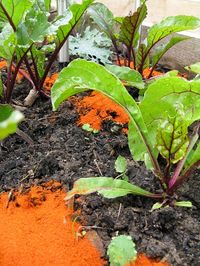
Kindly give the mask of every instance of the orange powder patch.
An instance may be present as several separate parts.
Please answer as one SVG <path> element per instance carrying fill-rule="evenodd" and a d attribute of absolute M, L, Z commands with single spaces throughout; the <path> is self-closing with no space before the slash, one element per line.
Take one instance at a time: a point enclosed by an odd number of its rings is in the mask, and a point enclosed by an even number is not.
<path fill-rule="evenodd" d="M 55 191 L 48 187 L 32 187 L 29 193 L 23 194 L 15 193 L 15 200 L 10 202 L 8 208 L 6 208 L 7 204 L 8 194 L 6 193 L 0 195 L 0 265 L 9 266 L 84 266 L 102 266 L 104 261 L 100 259 L 99 253 L 87 238 L 87 234 L 83 239 L 76 240 L 76 232 L 78 229 L 78 224 L 72 222 L 70 218 L 72 211 L 68 210 L 63 201 L 66 193 L 54 185 Z"/>
<path fill-rule="evenodd" d="M 59 73 L 55 73 L 51 76 L 46 77 L 45 81 L 43 86 L 45 90 L 50 91 L 51 89 L 51 88 L 58 77 Z"/>
<path fill-rule="evenodd" d="M 129 119 L 128 115 L 125 112 L 122 107 L 121 107 L 107 97 L 100 93 L 96 92 L 92 92 L 89 96 L 84 97 L 83 99 L 79 100 L 76 97 L 72 97 L 71 101 L 77 108 L 77 110 L 80 116 L 79 119 L 78 123 L 79 125 L 83 125 L 89 123 L 91 127 L 95 129 L 100 130 L 102 125 L 102 122 L 106 120 L 112 120 L 116 122 L 121 124 L 125 124 L 128 123 Z"/>
<path fill-rule="evenodd" d="M 20 82 L 22 79 L 24 75 L 23 76 L 23 72 L 26 72 L 23 70 L 21 68 L 18 72 L 16 79 L 17 82 Z M 7 68 L 7 63 L 4 59 L 3 61 L 0 61 L 0 70 L 3 69 Z M 15 66 L 12 66 L 12 70 L 14 73 L 15 67 Z"/>
<path fill-rule="evenodd" d="M 149 74 L 150 74 L 151 70 L 150 68 L 146 68 L 148 69 L 144 69 L 143 72 L 143 76 L 144 78 L 148 78 Z M 158 71 L 156 71 L 154 70 L 152 74 L 152 76 L 158 76 L 163 75 L 163 73 Z M 122 60 L 121 58 L 120 63 L 122 66 L 126 66 L 127 62 L 123 59 Z M 130 68 L 134 68 L 134 65 L 132 61 L 130 64 Z"/>
<path fill-rule="evenodd" d="M 150 259 L 143 254 L 139 254 L 135 262 L 126 264 L 126 266 L 171 266 L 168 263 L 164 262 L 159 262 L 152 259 Z"/>

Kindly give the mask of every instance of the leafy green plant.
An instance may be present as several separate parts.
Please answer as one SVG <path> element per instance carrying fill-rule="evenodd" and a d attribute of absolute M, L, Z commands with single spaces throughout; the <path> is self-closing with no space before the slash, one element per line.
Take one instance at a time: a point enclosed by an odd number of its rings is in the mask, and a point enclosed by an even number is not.
<path fill-rule="evenodd" d="M 101 32 L 96 29 L 91 29 L 89 25 L 82 34 L 77 33 L 75 36 L 69 36 L 69 44 L 70 54 L 73 55 L 92 61 L 105 64 L 111 63 L 110 58 L 112 53 L 110 49 L 111 45 L 111 41 L 110 40 L 105 34 L 106 33 Z"/>
<path fill-rule="evenodd" d="M 125 60 L 124 62 L 126 66 L 130 67 L 132 61 L 133 63 L 133 67 L 142 74 L 144 69 L 151 67 L 151 70 L 148 78 L 150 78 L 155 68 L 162 57 L 170 48 L 180 42 L 188 39 L 188 37 L 178 36 L 173 36 L 165 43 L 156 48 L 155 52 L 150 56 L 154 47 L 163 39 L 173 33 L 194 29 L 200 27 L 200 19 L 196 17 L 180 15 L 181 16 L 168 17 L 159 23 L 154 25 L 149 29 L 145 40 L 141 41 L 140 31 L 139 30 L 143 21 L 147 15 L 147 10 L 146 1 L 142 1 L 141 6 L 137 10 L 137 11 L 125 17 L 115 18 L 111 11 L 104 5 L 100 3 L 94 3 L 88 10 L 91 17 L 103 32 L 104 31 L 111 40 L 117 56 L 118 65 L 121 65 L 120 56 L 120 51 L 125 51 L 123 55 Z"/>
<path fill-rule="evenodd" d="M 10 103 L 17 74 L 22 63 L 24 61 L 29 75 L 28 79 L 30 80 L 34 90 L 41 94 L 46 95 L 43 89 L 43 85 L 48 74 L 53 64 L 56 60 L 59 52 L 71 32 L 85 11 L 94 0 L 85 0 L 80 4 L 72 4 L 62 16 L 57 16 L 52 22 L 48 21 L 49 10 L 50 6 L 50 0 L 27 0 L 23 1 L 11 0 L 0 0 L 0 20 L 4 23 L 4 27 L 0 35 L 0 57 L 4 58 L 8 63 L 8 73 L 4 101 Z M 49 44 L 47 39 L 53 39 L 55 43 Z M 12 69 L 14 65 L 14 73 Z"/>
<path fill-rule="evenodd" d="M 66 200 L 77 194 L 88 194 L 96 191 L 108 198 L 113 198 L 129 194 L 140 195 L 148 197 L 160 199 L 162 206 L 167 205 L 176 206 L 189 206 L 183 202 L 177 202 L 175 194 L 179 186 L 185 182 L 200 165 L 200 150 L 199 131 L 200 125 L 199 121 L 200 117 L 200 80 L 187 81 L 185 79 L 173 76 L 167 76 L 159 79 L 150 84 L 145 93 L 142 101 L 139 105 L 135 101 L 129 94 L 119 79 L 104 68 L 96 63 L 78 59 L 69 64 L 69 66 L 61 71 L 58 79 L 52 89 L 51 97 L 54 111 L 67 98 L 77 93 L 85 91 L 89 89 L 98 91 L 106 95 L 120 105 L 129 116 L 130 120 L 129 124 L 128 139 L 129 148 L 134 161 L 143 161 L 148 169 L 151 169 L 157 178 L 163 191 L 160 193 L 153 193 L 123 180 L 114 179 L 110 177 L 100 177 L 82 178 L 76 181 L 72 190 L 67 195 Z M 159 153 L 166 162 L 161 165 L 158 159 Z M 189 133 L 189 126 L 194 130 L 192 134 Z M 196 121 L 196 125 L 192 124 Z"/>
<path fill-rule="evenodd" d="M 136 260 L 137 252 L 135 247 L 135 243 L 133 242 L 131 236 L 121 235 L 112 238 L 111 242 L 108 247 L 107 254 L 109 258 L 110 265 L 113 266 L 123 266 L 127 265 L 127 264 L 135 261 Z"/>

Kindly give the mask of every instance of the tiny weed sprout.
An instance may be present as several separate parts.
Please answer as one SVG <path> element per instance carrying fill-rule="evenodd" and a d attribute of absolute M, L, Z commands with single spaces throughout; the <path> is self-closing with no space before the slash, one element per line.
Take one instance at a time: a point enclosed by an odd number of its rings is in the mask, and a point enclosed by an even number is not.
<path fill-rule="evenodd" d="M 137 254 L 136 247 L 135 249 L 135 244 L 130 236 L 122 235 L 111 238 L 113 239 L 111 241 L 111 242 L 108 247 L 107 254 L 109 258 L 110 265 L 113 266 L 123 266 L 128 265 L 136 260 Z"/>
<path fill-rule="evenodd" d="M 130 151 L 134 161 L 143 161 L 148 169 L 152 171 L 159 181 L 162 192 L 151 192 L 146 189 L 141 188 L 126 181 L 109 177 L 100 177 L 82 178 L 76 181 L 72 190 L 68 192 L 66 199 L 70 198 L 76 194 L 88 194 L 93 192 L 97 192 L 108 198 L 114 198 L 130 194 L 143 196 L 158 199 L 160 204 L 155 207 L 168 205 L 173 206 L 192 206 L 189 202 L 177 201 L 177 190 L 194 172 L 200 165 L 200 150 L 199 131 L 200 125 L 199 121 L 200 117 L 200 79 L 189 81 L 172 75 L 161 77 L 150 84 L 147 89 L 141 102 L 138 104 L 131 96 L 118 78 L 104 67 L 93 62 L 88 62 L 81 59 L 77 59 L 69 64 L 68 67 L 63 69 L 53 87 L 51 95 L 53 109 L 56 110 L 61 103 L 69 97 L 76 94 L 90 89 L 98 91 L 106 95 L 120 105 L 129 116 L 128 141 Z M 163 157 L 164 163 L 160 163 L 159 156 Z"/>
<path fill-rule="evenodd" d="M 142 74 L 145 68 L 151 67 L 151 70 L 148 76 L 150 78 L 159 61 L 168 50 L 175 45 L 180 42 L 188 39 L 188 37 L 178 36 L 173 36 L 164 44 L 155 49 L 152 56 L 150 56 L 154 47 L 163 39 L 173 33 L 200 27 L 200 19 L 192 16 L 184 16 L 184 15 L 169 17 L 159 23 L 152 26 L 148 31 L 147 38 L 142 41 L 140 34 L 140 27 L 147 15 L 147 10 L 146 1 L 142 1 L 141 6 L 133 13 L 124 17 L 114 17 L 113 13 L 104 5 L 100 3 L 95 3 L 88 9 L 88 13 L 101 30 L 104 31 L 111 40 L 117 57 L 118 64 L 130 67 L 131 66 Z M 122 55 L 124 60 L 121 60 L 120 55 L 121 50 L 125 51 Z"/>
<path fill-rule="evenodd" d="M 127 162 L 125 158 L 126 157 L 124 157 L 120 155 L 119 155 L 116 160 L 115 163 L 115 169 L 118 174 L 119 172 L 119 175 L 115 178 L 120 178 L 126 181 L 128 181 L 128 176 L 126 175 L 127 169 Z"/>
<path fill-rule="evenodd" d="M 43 88 L 45 80 L 54 62 L 56 61 L 58 53 L 73 29 L 87 8 L 89 7 L 93 0 L 85 0 L 80 4 L 72 4 L 65 12 L 62 16 L 56 16 L 53 21 L 49 21 L 50 0 L 45 0 L 41 1 L 33 0 L 18 1 L 10 0 L 0 0 L 0 20 L 3 24 L 3 28 L 0 34 L 0 57 L 4 58 L 7 62 L 7 79 L 4 100 L 8 104 L 11 100 L 16 78 L 23 61 L 24 62 L 28 73 L 24 75 L 30 82 L 33 88 L 34 94 L 33 92 L 29 95 L 36 98 L 40 94 L 47 96 Z M 28 97 L 25 101 L 26 106 L 35 101 Z"/>
<path fill-rule="evenodd" d="M 99 133 L 99 130 L 92 128 L 90 124 L 84 124 L 82 127 L 82 129 L 88 132 L 92 132 L 91 133 L 95 134 Z"/>

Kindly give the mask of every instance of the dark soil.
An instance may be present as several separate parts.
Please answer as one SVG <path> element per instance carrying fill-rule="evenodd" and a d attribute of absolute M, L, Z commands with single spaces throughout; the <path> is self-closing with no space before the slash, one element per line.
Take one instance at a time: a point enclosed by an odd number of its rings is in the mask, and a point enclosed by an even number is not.
<path fill-rule="evenodd" d="M 57 112 L 52 112 L 50 101 L 39 99 L 33 106 L 25 111 L 25 120 L 19 127 L 33 139 L 35 145 L 28 145 L 25 140 L 15 134 L 3 141 L 0 151 L 0 193 L 15 188 L 27 189 L 33 184 L 40 184 L 52 179 L 62 182 L 63 186 L 71 189 L 75 180 L 81 177 L 92 176 L 116 176 L 117 174 L 114 169 L 114 161 L 119 154 L 126 156 L 128 160 L 128 174 L 130 181 L 152 191 L 158 190 L 159 187 L 151 173 L 147 172 L 143 166 L 132 161 L 128 149 L 126 136 L 120 132 L 111 133 L 112 123 L 108 122 L 100 133 L 94 134 L 87 132 L 76 126 L 77 114 L 70 102 L 65 102 Z M 174 266 L 200 266 L 200 195 L 199 190 L 200 184 L 199 171 L 193 177 L 179 192 L 180 200 L 192 200 L 194 207 L 190 209 L 168 207 L 152 212 L 150 210 L 155 201 L 146 198 L 129 196 L 112 200 L 105 199 L 95 194 L 85 197 L 80 201 L 75 201 L 75 208 L 82 208 L 82 214 L 79 218 L 83 225 L 101 227 L 97 231 L 102 240 L 105 247 L 107 247 L 112 237 L 118 234 L 130 234 L 137 245 L 138 252 L 144 252 L 151 257 L 165 259 Z M 21 92 L 24 86 L 19 86 L 15 93 L 18 100 L 22 100 L 24 96 Z"/>

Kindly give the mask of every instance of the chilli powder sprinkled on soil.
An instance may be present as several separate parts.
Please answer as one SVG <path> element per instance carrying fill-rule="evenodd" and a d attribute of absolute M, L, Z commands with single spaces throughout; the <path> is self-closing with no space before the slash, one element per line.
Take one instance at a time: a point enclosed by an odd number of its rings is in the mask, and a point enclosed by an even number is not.
<path fill-rule="evenodd" d="M 8 194 L 4 193 L 0 195 L 0 265 L 3 266 L 85 266 L 102 266 L 104 261 L 100 259 L 99 253 L 87 238 L 87 236 L 78 240 L 76 238 L 76 233 L 79 226 L 70 219 L 72 212 L 67 209 L 63 200 L 66 193 L 60 189 L 56 189 L 53 193 L 52 188 L 44 187 L 32 187 L 29 193 L 24 194 L 16 193 L 14 201 L 10 201 L 8 206 Z"/>
<path fill-rule="evenodd" d="M 51 181 L 41 186 L 33 186 L 28 193 L 23 193 L 17 192 L 13 193 L 12 200 L 8 202 L 9 193 L 4 193 L 0 195 L 0 265 L 3 266 L 99 266 L 108 265 L 100 258 L 100 254 L 87 238 L 87 233 L 85 237 L 77 239 L 76 234 L 81 226 L 71 220 L 72 212 L 65 204 L 63 200 L 66 194 L 61 188 L 60 183 Z M 170 266 L 166 263 L 157 262 L 148 258 L 141 253 L 136 260 L 136 261 L 125 266 Z"/>
<path fill-rule="evenodd" d="M 164 262 L 158 262 L 152 259 L 150 259 L 143 254 L 139 254 L 135 262 L 129 263 L 125 265 L 128 266 L 171 266 L 168 263 Z"/>
<path fill-rule="evenodd" d="M 102 126 L 102 122 L 106 120 L 111 120 L 118 123 L 123 124 L 127 124 L 129 120 L 128 116 L 124 110 L 123 109 L 123 108 L 118 105 L 110 99 L 102 94 L 97 92 L 92 92 L 89 96 L 85 96 L 83 99 L 79 99 L 75 97 L 73 97 L 71 101 L 76 107 L 79 114 L 78 126 L 79 125 L 83 125 L 89 123 L 91 127 L 95 129 L 100 130 Z"/>

